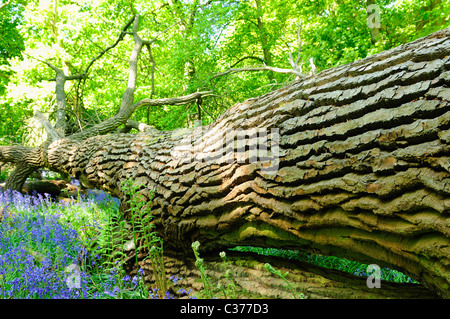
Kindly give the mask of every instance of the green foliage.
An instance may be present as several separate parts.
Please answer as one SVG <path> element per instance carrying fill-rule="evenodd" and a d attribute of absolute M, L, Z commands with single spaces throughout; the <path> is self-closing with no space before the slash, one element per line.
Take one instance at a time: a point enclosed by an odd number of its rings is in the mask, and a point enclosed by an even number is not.
<path fill-rule="evenodd" d="M 102 264 L 108 269 L 113 269 L 117 266 L 121 269 L 121 265 L 116 263 L 116 260 L 124 259 L 126 256 L 123 247 L 127 240 L 128 234 L 128 228 L 122 212 L 118 209 L 110 209 L 104 216 L 102 226 L 94 244 L 92 251 L 96 251 L 97 254 L 104 257 Z"/>
<path fill-rule="evenodd" d="M 287 272 L 283 274 L 280 270 L 276 269 L 268 263 L 267 263 L 264 265 L 266 270 L 275 275 L 281 278 L 286 284 L 286 286 L 291 293 L 293 297 L 293 299 L 297 299 L 298 296 L 300 299 L 304 299 L 305 297 L 303 293 L 296 293 L 293 288 L 289 281 L 286 277 L 289 273 L 290 272 Z"/>
<path fill-rule="evenodd" d="M 200 244 L 198 241 L 194 242 L 193 242 L 191 246 L 195 256 L 196 261 L 195 262 L 196 267 L 199 269 L 204 288 L 201 292 L 202 293 L 202 297 L 205 298 L 209 299 L 213 298 L 213 292 L 210 281 L 206 273 L 206 267 L 204 263 L 204 259 L 200 258 L 199 251 Z"/>
<path fill-rule="evenodd" d="M 222 292 L 225 299 L 233 299 L 237 297 L 236 288 L 233 275 L 230 269 L 228 269 L 228 263 L 226 255 L 226 252 L 223 251 L 219 254 L 223 261 L 223 268 L 224 272 L 221 277 L 221 281 L 218 282 L 217 288 Z"/>
<path fill-rule="evenodd" d="M 25 121 L 31 115 L 26 106 L 20 103 L 15 106 L 5 101 L 2 96 L 7 93 L 7 87 L 14 72 L 11 68 L 11 61 L 14 59 L 21 59 L 21 52 L 25 49 L 23 37 L 19 31 L 24 22 L 23 15 L 25 1 L 15 1 L 13 2 L 0 4 L 1 7 L 0 12 L 0 100 L 0 123 L 3 123 L 0 127 L 0 145 L 23 142 L 17 136 L 22 132 Z"/>
<path fill-rule="evenodd" d="M 203 258 L 200 258 L 199 250 L 200 244 L 197 240 L 196 242 L 193 242 L 191 246 L 194 253 L 196 259 L 195 264 L 197 268 L 200 272 L 200 276 L 203 283 L 203 289 L 200 293 L 202 298 L 210 299 L 213 298 L 219 298 L 222 296 L 226 299 L 232 299 L 238 297 L 237 293 L 233 275 L 230 269 L 228 269 L 228 264 L 226 254 L 223 250 L 219 255 L 223 259 L 222 267 L 223 273 L 217 281 L 217 285 L 213 287 L 212 279 L 208 277 L 206 273 L 207 269 Z"/>
<path fill-rule="evenodd" d="M 450 6 L 449 1 L 433 0 L 411 0 L 405 1 L 383 0 L 375 1 L 381 10 L 381 26 L 378 40 L 373 44 L 367 21 L 367 1 L 343 0 L 320 1 L 272 0 L 218 1 L 184 0 L 167 2 L 159 1 L 129 0 L 111 1 L 30 0 L 15 1 L 1 9 L 0 62 L 0 86 L 1 122 L 7 124 L 0 127 L 0 137 L 4 143 L 21 141 L 33 128 L 26 128 L 28 118 L 37 110 L 47 112 L 51 122 L 55 120 L 54 82 L 46 81 L 56 76 L 51 69 L 31 57 L 44 59 L 65 70 L 68 75 L 83 72 L 94 57 L 116 41 L 122 27 L 134 12 L 139 12 L 141 18 L 139 33 L 143 39 L 156 39 L 149 50 L 145 46 L 140 56 L 138 85 L 135 95 L 135 101 L 145 98 L 163 98 L 179 96 L 206 89 L 214 90 L 214 96 L 203 99 L 202 123 L 209 123 L 236 102 L 263 94 L 294 80 L 294 75 L 263 72 L 241 72 L 215 78 L 212 76 L 230 68 L 269 65 L 290 69 L 288 54 L 297 55 L 297 24 L 301 22 L 301 61 L 303 73 L 310 72 L 310 57 L 319 71 L 353 61 L 412 40 L 449 26 Z M 68 113 L 73 129 L 84 128 L 114 115 L 118 108 L 127 82 L 128 60 L 133 42 L 129 35 L 125 39 L 91 66 L 88 79 L 69 81 L 66 85 Z M 132 119 L 152 125 L 161 130 L 168 130 L 193 125 L 192 118 L 196 118 L 196 104 L 137 109 Z M 26 55 L 21 56 L 22 49 Z"/>
<path fill-rule="evenodd" d="M 333 256 L 325 256 L 309 254 L 304 252 L 280 249 L 245 246 L 237 246 L 231 250 L 256 253 L 268 256 L 275 256 L 307 262 L 318 266 L 330 269 L 334 269 L 350 273 L 359 276 L 368 276 L 366 270 L 368 265 L 360 263 L 359 262 Z M 418 282 L 397 270 L 386 268 L 381 268 L 381 279 L 401 283 L 416 283 Z"/>
<path fill-rule="evenodd" d="M 13 170 L 13 168 L 9 165 L 0 165 L 0 183 L 4 182 L 9 175 L 10 175 Z"/>
<path fill-rule="evenodd" d="M 24 41 L 18 29 L 21 24 L 23 23 L 22 18 L 23 7 L 24 1 L 14 1 L 14 3 L 6 3 L 0 4 L 1 7 L 0 12 L 0 31 L 1 29 L 0 38 L 0 95 L 4 94 L 9 81 L 9 77 L 12 73 L 8 67 L 10 66 L 9 59 L 20 56 L 21 52 L 24 48 Z"/>
<path fill-rule="evenodd" d="M 99 197 L 93 195 L 88 197 L 80 196 L 75 199 L 70 199 L 70 203 L 63 205 L 49 201 L 42 210 L 33 209 L 33 213 L 46 215 L 51 216 L 59 216 L 58 221 L 76 231 L 78 239 L 84 247 L 78 258 L 82 270 L 89 274 L 89 296 L 83 298 L 98 298 L 94 296 L 105 298 L 117 298 L 121 299 L 138 298 L 148 298 L 149 293 L 142 280 L 136 280 L 135 287 L 132 287 L 131 278 L 127 282 L 123 263 L 125 256 L 124 245 L 128 239 L 131 227 L 126 222 L 115 199 L 108 195 Z M 40 242 L 31 242 L 32 252 L 41 252 L 46 249 Z M 57 250 L 52 254 L 55 262 L 61 260 Z M 24 214 L 23 208 L 18 208 L 17 213 Z"/>
<path fill-rule="evenodd" d="M 156 289 L 160 292 L 159 297 L 163 298 L 168 288 L 168 284 L 165 270 L 163 254 L 163 241 L 161 237 L 159 237 L 157 232 L 153 231 L 155 225 L 150 221 L 154 218 L 150 213 L 150 204 L 154 194 L 151 195 L 152 198 L 148 201 L 143 198 L 138 192 L 141 186 L 136 184 L 134 181 L 129 179 L 121 183 L 121 187 L 127 199 L 130 206 L 128 211 L 131 216 L 133 235 L 133 240 L 135 253 L 136 269 L 137 273 L 139 273 L 138 253 L 143 250 L 148 256 L 143 260 L 150 259 L 153 270 L 153 274 L 155 279 Z M 141 238 L 141 245 L 138 246 L 137 238 Z"/>
<path fill-rule="evenodd" d="M 139 289 L 142 289 L 141 285 L 136 285 L 121 272 L 121 265 L 118 261 L 112 266 L 103 263 L 103 257 L 97 254 L 98 250 L 94 248 L 101 223 L 106 219 L 106 214 L 113 213 L 117 210 L 118 206 L 110 196 L 106 196 L 72 199 L 70 203 L 62 202 L 53 202 L 49 198 L 24 196 L 16 192 L 10 193 L 0 193 L 0 203 L 2 219 L 0 223 L 0 259 L 2 266 L 0 270 L 0 298 L 40 298 L 134 298 L 139 297 Z M 80 287 L 69 287 L 68 266 L 76 266 Z"/>

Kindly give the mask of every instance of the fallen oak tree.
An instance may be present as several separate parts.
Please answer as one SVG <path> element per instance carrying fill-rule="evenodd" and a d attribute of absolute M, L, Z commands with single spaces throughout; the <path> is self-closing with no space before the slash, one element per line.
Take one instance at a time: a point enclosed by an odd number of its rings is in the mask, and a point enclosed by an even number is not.
<path fill-rule="evenodd" d="M 450 63 L 450 28 L 410 43 L 349 64 L 330 69 L 268 94 L 233 106 L 209 126 L 171 132 L 144 132 L 136 134 L 104 134 L 126 122 L 133 111 L 133 91 L 127 89 L 121 109 L 115 117 L 85 131 L 67 137 L 61 136 L 37 148 L 13 146 L 0 147 L 0 161 L 13 162 L 26 167 L 44 167 L 69 174 L 79 179 L 87 186 L 102 189 L 121 198 L 124 210 L 127 202 L 120 189 L 121 182 L 131 178 L 141 185 L 139 193 L 148 199 L 154 195 L 151 214 L 155 216 L 154 223 L 166 246 L 179 259 L 191 255 L 191 242 L 200 241 L 203 252 L 220 250 L 238 245 L 288 248 L 348 258 L 404 271 L 430 290 L 445 298 L 450 297 L 449 183 Z M 130 80 L 137 76 L 130 71 Z"/>

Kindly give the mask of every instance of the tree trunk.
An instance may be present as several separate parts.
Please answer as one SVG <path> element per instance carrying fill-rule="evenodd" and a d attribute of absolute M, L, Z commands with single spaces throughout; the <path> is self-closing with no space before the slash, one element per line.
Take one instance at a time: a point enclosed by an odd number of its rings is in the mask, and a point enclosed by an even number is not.
<path fill-rule="evenodd" d="M 274 64 L 272 62 L 272 58 L 270 50 L 270 46 L 268 42 L 266 29 L 264 23 L 262 19 L 263 13 L 263 8 L 262 8 L 260 0 L 256 0 L 257 18 L 257 27 L 259 32 L 262 50 L 263 51 L 264 61 L 265 65 L 270 67 Z M 274 78 L 272 73 L 269 72 L 268 75 L 269 80 L 272 82 Z"/>
<path fill-rule="evenodd" d="M 99 188 L 125 199 L 119 188 L 121 182 L 130 178 L 142 185 L 139 193 L 149 199 L 154 191 L 151 215 L 167 249 L 187 258 L 192 257 L 191 242 L 199 240 L 203 253 L 240 245 L 287 248 L 342 257 L 401 270 L 444 298 L 450 298 L 450 227 L 449 223 L 450 193 L 449 157 L 450 125 L 450 28 L 413 42 L 350 64 L 327 70 L 281 89 L 233 106 L 211 125 L 188 130 L 155 133 L 117 134 L 90 137 L 84 140 L 63 138 L 41 149 L 41 165 L 70 174 L 89 186 Z M 0 147 L 0 160 L 10 160 L 14 153 Z M 22 156 L 22 161 L 35 163 L 37 155 Z"/>
<path fill-rule="evenodd" d="M 30 166 L 25 163 L 21 163 L 16 166 L 16 167 L 14 171 L 9 175 L 5 182 L 5 185 L 6 189 L 9 189 L 21 192 L 24 184 L 26 180 L 36 169 L 36 167 Z"/>
<path fill-rule="evenodd" d="M 437 299 L 438 297 L 421 285 L 409 283 L 398 283 L 381 280 L 379 288 L 369 288 L 367 284 L 367 277 L 356 276 L 336 270 L 322 268 L 308 263 L 271 256 L 265 256 L 247 252 L 226 251 L 226 263 L 220 258 L 218 253 L 211 255 L 202 254 L 201 257 L 205 259 L 206 274 L 214 294 L 217 298 L 235 299 L 240 298 L 253 298 L 262 299 L 269 298 L 294 299 L 294 292 L 296 300 L 302 298 L 310 299 L 326 299 L 330 298 L 349 299 Z M 199 297 L 204 287 L 199 271 L 195 265 L 195 256 L 165 250 L 164 255 L 166 276 L 179 278 L 177 285 L 170 289 L 172 294 L 178 297 L 184 297 L 186 293 L 178 291 L 181 287 L 187 290 L 192 290 L 189 296 Z M 155 287 L 152 267 L 149 259 L 138 263 L 144 270 L 144 278 L 150 287 Z M 286 281 L 279 277 L 270 273 L 265 267 L 266 262 L 282 273 L 290 272 L 285 276 L 291 288 L 287 287 Z M 135 265 L 129 265 L 128 271 L 133 275 L 137 274 Z M 129 260 L 134 261 L 134 255 L 130 255 Z M 222 288 L 217 288 L 220 283 Z"/>

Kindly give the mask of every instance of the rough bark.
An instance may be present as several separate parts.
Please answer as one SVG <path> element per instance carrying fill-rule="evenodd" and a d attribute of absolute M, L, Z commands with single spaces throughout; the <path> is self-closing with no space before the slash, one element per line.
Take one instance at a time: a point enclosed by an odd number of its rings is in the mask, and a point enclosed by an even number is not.
<path fill-rule="evenodd" d="M 36 167 L 34 167 L 24 163 L 21 163 L 17 165 L 14 171 L 8 177 L 5 182 L 5 188 L 17 191 L 22 191 L 22 186 L 25 182 L 28 177 L 36 170 Z"/>
<path fill-rule="evenodd" d="M 213 255 L 201 255 L 205 260 L 206 273 L 209 279 L 214 295 L 218 298 L 256 298 L 260 299 L 269 298 L 293 299 L 292 289 L 288 289 L 285 281 L 265 269 L 265 263 L 269 263 L 276 269 L 284 273 L 288 272 L 286 277 L 294 292 L 296 298 L 301 298 L 300 293 L 307 299 L 327 299 L 331 298 L 348 299 L 435 299 L 439 297 L 420 285 L 411 283 L 405 284 L 381 280 L 379 288 L 368 288 L 367 283 L 367 277 L 356 276 L 336 270 L 327 269 L 307 263 L 278 257 L 264 256 L 251 253 L 242 253 L 234 251 L 228 251 L 226 265 L 217 253 Z M 164 254 L 166 275 L 181 278 L 171 291 L 177 297 L 185 297 L 185 294 L 179 292 L 180 287 L 193 291 L 188 295 L 200 297 L 204 286 L 193 257 L 171 251 Z M 139 263 L 144 270 L 144 278 L 150 287 L 154 287 L 153 269 L 148 259 Z M 137 272 L 135 265 L 129 265 L 128 271 L 133 275 Z M 223 289 L 217 288 L 220 283 L 227 290 L 224 296 Z M 134 261 L 134 255 L 130 255 L 129 260 Z M 229 272 L 228 281 L 224 275 Z"/>
<path fill-rule="evenodd" d="M 89 186 L 100 188 L 124 199 L 119 186 L 121 181 L 131 178 L 142 185 L 140 193 L 149 199 L 153 190 L 155 197 L 151 204 L 155 224 L 169 250 L 191 256 L 191 242 L 199 240 L 203 251 L 215 251 L 238 245 L 247 245 L 288 248 L 348 258 L 404 271 L 432 291 L 446 298 L 450 297 L 450 228 L 449 224 L 450 192 L 449 158 L 450 124 L 450 28 L 413 42 L 350 64 L 327 70 L 281 89 L 233 106 L 211 125 L 190 130 L 167 132 L 94 136 L 83 140 L 67 138 L 58 140 L 39 150 L 22 148 L 22 160 L 28 163 L 41 159 L 39 165 L 71 174 Z M 8 161 L 16 154 L 3 146 L 0 150 L 0 160 Z M 236 133 L 247 138 L 232 145 Z M 262 135 L 267 132 L 267 141 Z"/>

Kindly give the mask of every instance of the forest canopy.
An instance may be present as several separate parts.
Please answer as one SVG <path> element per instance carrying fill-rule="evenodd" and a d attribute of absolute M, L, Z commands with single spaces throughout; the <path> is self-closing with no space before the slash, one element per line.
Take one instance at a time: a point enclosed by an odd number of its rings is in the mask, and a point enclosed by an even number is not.
<path fill-rule="evenodd" d="M 56 120 L 55 73 L 48 63 L 63 70 L 66 75 L 86 73 L 85 77 L 66 81 L 64 87 L 67 103 L 66 116 L 70 133 L 82 130 L 113 116 L 118 110 L 123 93 L 126 88 L 129 57 L 134 38 L 121 30 L 135 13 L 140 15 L 139 32 L 141 37 L 150 40 L 139 57 L 135 100 L 168 98 L 187 95 L 199 91 L 212 91 L 198 103 L 141 107 L 133 113 L 132 120 L 150 125 L 160 130 L 195 126 L 198 119 L 204 124 L 210 123 L 234 103 L 269 92 L 295 80 L 299 73 L 306 75 L 363 58 L 424 36 L 450 25 L 450 5 L 449 1 L 433 0 L 377 1 L 333 0 L 307 1 L 290 0 L 248 1 L 224 0 L 110 1 L 32 0 L 4 1 L 0 2 L 0 123 L 0 144 L 17 143 L 30 146 L 39 146 L 46 138 L 46 133 L 33 116 L 39 110 L 54 124 Z M 379 27 L 368 27 L 371 15 L 379 13 Z M 297 73 L 275 72 L 274 67 L 278 70 L 297 70 Z"/>

